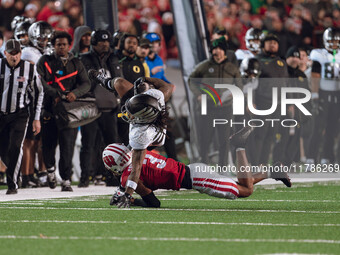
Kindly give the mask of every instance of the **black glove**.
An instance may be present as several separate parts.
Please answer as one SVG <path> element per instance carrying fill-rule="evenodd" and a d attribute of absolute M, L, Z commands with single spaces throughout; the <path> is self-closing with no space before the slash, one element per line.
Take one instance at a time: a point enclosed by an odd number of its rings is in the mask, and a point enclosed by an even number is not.
<path fill-rule="evenodd" d="M 125 190 L 126 189 L 121 186 L 119 186 L 113 195 L 110 201 L 110 205 L 116 205 L 120 199 L 120 197 L 124 196 Z"/>
<path fill-rule="evenodd" d="M 119 197 L 119 199 L 117 203 L 117 207 L 120 208 L 130 208 L 132 196 L 130 194 L 126 193 L 125 192 L 124 196 Z"/>

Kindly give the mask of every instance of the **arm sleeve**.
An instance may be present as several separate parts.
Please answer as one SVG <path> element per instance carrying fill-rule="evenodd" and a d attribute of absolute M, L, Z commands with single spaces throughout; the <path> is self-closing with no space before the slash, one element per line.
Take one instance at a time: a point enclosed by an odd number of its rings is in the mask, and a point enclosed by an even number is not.
<path fill-rule="evenodd" d="M 320 75 L 321 71 L 321 64 L 317 61 L 313 61 L 312 66 L 312 73 L 319 73 Z"/>

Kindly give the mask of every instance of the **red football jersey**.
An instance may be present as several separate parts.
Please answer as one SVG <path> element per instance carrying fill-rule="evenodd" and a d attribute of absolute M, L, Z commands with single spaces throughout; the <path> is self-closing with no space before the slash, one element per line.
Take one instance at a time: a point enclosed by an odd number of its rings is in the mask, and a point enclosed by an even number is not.
<path fill-rule="evenodd" d="M 170 158 L 166 158 L 161 155 L 156 154 L 151 152 L 147 152 L 142 167 L 141 172 L 140 179 L 146 187 L 152 190 L 163 189 L 179 190 L 183 179 L 185 174 L 185 165 Z M 121 186 L 125 187 L 127 179 L 132 169 L 132 165 L 131 165 L 125 169 L 121 177 Z"/>

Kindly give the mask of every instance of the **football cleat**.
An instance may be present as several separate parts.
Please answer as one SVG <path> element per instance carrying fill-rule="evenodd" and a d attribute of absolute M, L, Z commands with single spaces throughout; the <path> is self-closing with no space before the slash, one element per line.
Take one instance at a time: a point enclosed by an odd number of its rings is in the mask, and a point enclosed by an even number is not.
<path fill-rule="evenodd" d="M 107 82 L 110 80 L 106 75 L 101 72 L 98 71 L 94 69 L 90 69 L 88 72 L 88 75 L 90 79 L 91 80 L 101 84 L 102 85 L 104 85 L 106 87 Z"/>
<path fill-rule="evenodd" d="M 277 163 L 273 164 L 273 169 L 270 174 L 270 177 L 276 180 L 276 181 L 280 181 L 284 183 L 287 187 L 291 187 L 292 185 L 291 181 L 287 173 L 283 171 L 276 171 L 275 168 L 277 166 L 279 166 L 283 164 L 280 162 L 275 162 Z"/>
<path fill-rule="evenodd" d="M 70 180 L 66 180 L 62 182 L 61 187 L 61 191 L 72 192 L 73 192 L 73 189 L 72 189 Z"/>
<path fill-rule="evenodd" d="M 233 135 L 228 139 L 230 139 L 230 143 L 237 148 L 245 148 L 247 140 L 249 136 L 254 129 L 253 127 L 245 127 Z"/>
<path fill-rule="evenodd" d="M 54 170 L 53 172 L 49 172 L 47 175 L 48 184 L 51 189 L 52 189 L 56 188 L 57 184 L 56 176 Z"/>

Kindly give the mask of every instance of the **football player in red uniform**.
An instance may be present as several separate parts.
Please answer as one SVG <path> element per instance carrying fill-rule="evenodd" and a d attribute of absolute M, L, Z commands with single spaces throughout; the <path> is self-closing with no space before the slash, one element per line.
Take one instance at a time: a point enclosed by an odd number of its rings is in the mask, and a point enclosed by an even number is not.
<path fill-rule="evenodd" d="M 235 199 L 239 197 L 249 197 L 253 192 L 253 185 L 269 177 L 282 181 L 287 187 L 291 187 L 290 179 L 286 173 L 278 172 L 263 172 L 252 174 L 246 157 L 245 146 L 247 138 L 253 129 L 247 126 L 230 138 L 231 142 L 237 149 L 237 182 L 231 179 L 213 172 L 209 171 L 208 166 L 204 164 L 191 164 L 187 166 L 170 158 L 166 158 L 152 152 L 147 152 L 141 168 L 141 172 L 137 187 L 135 190 L 143 199 L 131 199 L 129 204 L 121 203 L 120 197 L 124 195 L 126 184 L 132 168 L 132 158 L 130 149 L 121 144 L 112 144 L 106 147 L 103 153 L 103 160 L 106 167 L 114 172 L 121 175 L 121 185 L 116 191 L 110 201 L 110 205 L 116 205 L 119 207 L 129 207 L 131 204 L 146 207 L 160 207 L 160 202 L 153 193 L 154 190 L 161 189 L 179 190 L 181 188 L 190 189 L 194 189 L 202 193 L 217 197 L 229 199 Z"/>
<path fill-rule="evenodd" d="M 157 78 L 141 77 L 132 84 L 128 81 L 120 77 L 117 77 L 112 79 L 93 69 L 88 70 L 90 79 L 98 83 L 113 93 L 121 98 L 122 112 L 121 116 L 123 120 L 129 123 L 129 146 L 132 148 L 131 171 L 126 184 L 125 195 L 119 197 L 123 207 L 129 207 L 133 192 L 136 190 L 142 166 L 148 147 L 153 146 L 160 146 L 164 145 L 166 134 L 166 125 L 168 113 L 165 103 L 169 100 L 174 89 L 174 85 L 165 82 Z"/>

